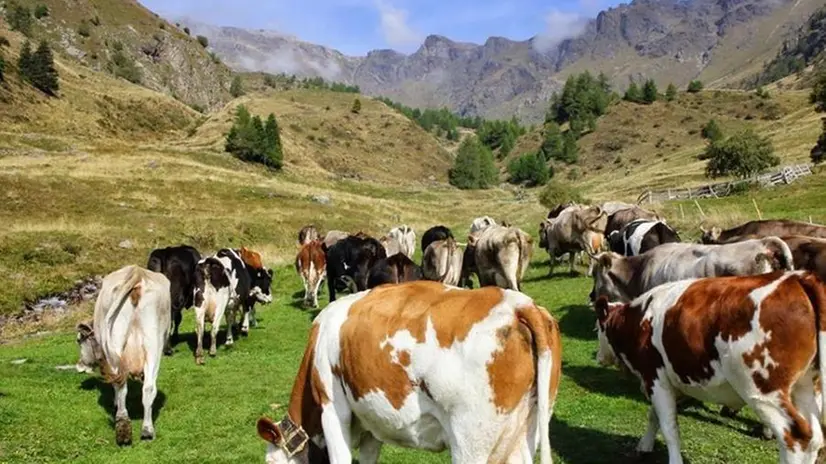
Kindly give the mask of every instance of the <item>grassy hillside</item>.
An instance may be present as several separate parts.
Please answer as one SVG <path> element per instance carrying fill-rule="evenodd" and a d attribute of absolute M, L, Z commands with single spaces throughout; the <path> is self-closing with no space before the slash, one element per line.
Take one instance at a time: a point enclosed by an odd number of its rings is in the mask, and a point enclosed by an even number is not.
<path fill-rule="evenodd" d="M 617 199 L 635 200 L 646 189 L 677 188 L 710 183 L 704 174 L 706 162 L 696 159 L 708 142 L 701 136 L 701 128 L 712 118 L 717 120 L 726 135 L 751 127 L 771 139 L 782 165 L 808 162 L 810 150 L 822 129 L 820 118 L 808 101 L 808 91 L 785 91 L 772 87 L 768 99 L 760 98 L 753 92 L 715 90 L 694 94 L 680 93 L 676 102 L 659 101 L 651 105 L 644 105 L 622 102 L 610 107 L 607 114 L 599 119 L 596 130 L 579 140 L 579 162 L 573 166 L 557 166 L 557 178 L 565 178 L 573 168 L 581 174 L 576 181 L 593 199 Z M 542 142 L 540 128 L 520 139 L 513 154 L 536 151 Z"/>
<path fill-rule="evenodd" d="M 139 83 L 148 88 L 173 96 L 189 105 L 200 108 L 217 108 L 229 99 L 230 70 L 211 56 L 197 40 L 142 6 L 135 0 L 17 0 L 4 2 L 7 9 L 14 3 L 28 7 L 32 12 L 37 5 L 46 5 L 50 14 L 38 20 L 32 17 L 33 25 L 31 35 L 34 42 L 46 38 L 64 58 L 74 60 L 92 69 L 112 73 L 115 54 L 119 43 L 127 60 L 136 62 Z M 8 25 L 4 19 L 0 24 L 0 31 Z"/>

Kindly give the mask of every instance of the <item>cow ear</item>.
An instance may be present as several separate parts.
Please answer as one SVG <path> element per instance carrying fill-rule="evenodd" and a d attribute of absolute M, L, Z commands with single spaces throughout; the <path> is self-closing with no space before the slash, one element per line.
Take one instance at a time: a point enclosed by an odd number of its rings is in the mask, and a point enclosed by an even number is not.
<path fill-rule="evenodd" d="M 259 437 L 266 441 L 275 445 L 279 445 L 282 440 L 282 436 L 275 423 L 267 417 L 261 417 L 257 422 L 257 430 Z"/>
<path fill-rule="evenodd" d="M 472 235 L 469 235 L 468 238 L 468 245 L 473 246 L 475 246 L 477 241 L 477 240 L 476 236 Z"/>
<path fill-rule="evenodd" d="M 612 265 L 612 261 L 613 259 L 610 253 L 602 253 L 601 254 L 597 256 L 597 260 L 600 265 L 604 268 L 610 269 Z"/>
<path fill-rule="evenodd" d="M 594 306 L 597 318 L 600 322 L 604 322 L 607 317 L 608 313 L 609 303 L 607 298 L 603 295 L 598 298 L 595 303 Z"/>
<path fill-rule="evenodd" d="M 82 322 L 77 325 L 77 330 L 82 340 L 87 338 L 93 335 L 93 329 L 89 323 Z"/>
<path fill-rule="evenodd" d="M 274 274 L 272 269 L 267 269 L 267 274 L 270 278 L 274 278 L 273 277 Z"/>

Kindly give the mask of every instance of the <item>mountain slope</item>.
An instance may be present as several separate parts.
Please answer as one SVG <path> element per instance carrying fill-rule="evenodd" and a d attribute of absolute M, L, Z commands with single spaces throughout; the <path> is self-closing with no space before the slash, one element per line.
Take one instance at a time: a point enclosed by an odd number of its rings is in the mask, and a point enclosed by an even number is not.
<path fill-rule="evenodd" d="M 217 108 L 229 99 L 228 91 L 231 71 L 218 60 L 213 58 L 196 39 L 142 6 L 136 0 L 18 0 L 18 4 L 23 5 L 33 11 L 36 5 L 47 5 L 50 14 L 40 19 L 34 19 L 33 40 L 48 39 L 57 52 L 95 70 L 112 72 L 119 48 L 126 62 L 134 62 L 138 70 L 130 78 L 146 87 L 172 96 L 195 108 Z"/>
<path fill-rule="evenodd" d="M 375 50 L 362 57 L 348 57 L 336 51 L 276 33 L 197 25 L 193 27 L 209 36 L 216 51 L 238 69 L 294 73 L 304 76 L 318 76 L 357 85 L 367 94 L 388 96 L 412 106 L 448 106 L 458 113 L 505 119 L 514 113 L 531 122 L 539 121 L 544 113 L 547 100 L 568 75 L 585 70 L 602 71 L 612 77 L 617 88 L 624 89 L 629 78 L 653 78 L 663 87 L 670 81 L 681 86 L 698 77 L 717 86 L 729 85 L 735 80 L 727 78 L 749 68 L 755 70 L 778 50 L 784 39 L 821 4 L 820 0 L 635 0 L 630 3 L 607 9 L 589 22 L 580 36 L 549 46 L 538 36 L 526 41 L 514 41 L 494 36 L 481 45 L 456 42 L 441 36 L 429 36 L 415 53 L 405 55 L 389 50 Z"/>

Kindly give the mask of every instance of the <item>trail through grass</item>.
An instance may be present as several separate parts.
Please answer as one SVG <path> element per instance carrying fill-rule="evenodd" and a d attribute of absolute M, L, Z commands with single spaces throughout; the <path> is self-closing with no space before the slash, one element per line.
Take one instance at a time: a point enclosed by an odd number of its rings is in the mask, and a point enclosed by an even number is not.
<path fill-rule="evenodd" d="M 152 442 L 139 442 L 141 412 L 140 383 L 129 382 L 129 414 L 133 418 L 134 446 L 121 449 L 115 445 L 112 426 L 113 390 L 98 377 L 55 369 L 56 365 L 74 363 L 78 356 L 74 333 L 67 332 L 0 347 L 0 462 L 173 463 L 263 462 L 265 443 L 256 436 L 255 421 L 263 414 L 280 419 L 284 414 L 295 374 L 302 356 L 313 312 L 299 308 L 301 283 L 292 268 L 277 268 L 273 303 L 258 310 L 259 326 L 229 349 L 221 347 L 216 358 L 207 358 L 205 367 L 196 366 L 192 356 L 195 341 L 192 311 L 186 311 L 181 329 L 183 340 L 172 357 L 164 357 L 158 382 L 159 393 L 155 403 L 157 439 Z M 600 368 L 595 362 L 596 338 L 593 312 L 585 305 L 590 284 L 588 278 L 558 275 L 548 279 L 546 257 L 538 253 L 526 279 L 525 291 L 555 315 L 563 333 L 563 378 L 551 428 L 551 441 L 557 463 L 586 464 L 639 462 L 633 451 L 646 426 L 647 403 L 642 398 L 638 382 L 615 369 Z M 693 464 L 735 462 L 768 463 L 777 461 L 776 444 L 749 436 L 757 423 L 750 411 L 733 420 L 720 418 L 718 405 L 684 407 L 680 414 L 683 454 Z M 449 463 L 448 453 L 434 454 L 384 446 L 381 463 Z M 667 453 L 660 437 L 654 455 L 645 462 L 667 462 Z M 28 360 L 21 365 L 11 363 L 22 357 Z"/>

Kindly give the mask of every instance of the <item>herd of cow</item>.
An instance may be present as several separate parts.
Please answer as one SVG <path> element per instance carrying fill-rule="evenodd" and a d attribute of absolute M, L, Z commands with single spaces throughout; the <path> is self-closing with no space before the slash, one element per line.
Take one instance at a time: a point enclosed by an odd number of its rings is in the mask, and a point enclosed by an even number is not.
<path fill-rule="evenodd" d="M 466 243 L 458 243 L 450 229 L 440 225 L 427 230 L 420 239 L 421 265 L 413 262 L 417 235 L 407 226 L 397 227 L 381 238 L 332 230 L 322 237 L 312 224 L 299 230 L 295 268 L 304 283 L 304 306 L 318 307 L 320 285 L 326 278 L 330 303 L 314 319 L 285 417 L 279 423 L 262 416 L 257 422 L 258 435 L 269 443 L 265 458 L 269 463 L 350 462 L 356 448 L 362 463 L 377 462 L 382 443 L 434 451 L 449 449 L 453 463 L 532 462 L 538 448 L 542 464 L 551 462 L 549 426 L 561 376 L 561 339 L 558 324 L 548 311 L 521 291 L 521 283 L 532 257 L 533 240 L 529 233 L 486 216 L 473 220 Z M 646 433 L 637 445 L 640 452 L 651 452 L 659 430 L 666 441 L 670 464 L 682 463 L 676 405 L 681 396 L 722 404 L 722 414 L 733 415 L 745 405 L 752 408 L 764 424 L 763 434 L 778 439 L 781 463 L 814 463 L 824 440 L 821 425 L 826 423 L 826 404 L 821 400 L 820 380 L 826 370 L 826 276 L 826 227 L 787 220 L 753 221 L 729 230 L 703 230 L 701 243 L 686 243 L 658 214 L 630 204 L 611 202 L 600 205 L 565 204 L 553 209 L 539 227 L 539 245 L 549 253 L 551 273 L 557 261 L 568 254 L 572 273 L 576 259 L 588 255 L 598 342 L 597 363 L 618 366 L 636 376 L 651 405 Z M 79 370 L 90 372 L 97 366 L 115 389 L 117 443 L 130 444 L 132 433 L 126 406 L 126 377 L 142 377 L 144 414 L 142 438 L 153 439 L 152 409 L 160 360 L 176 344 L 182 309 L 194 307 L 196 318 L 196 363 L 203 364 L 202 338 L 206 321 L 212 323 L 210 355 L 215 356 L 218 327 L 226 316 L 228 346 L 233 343 L 236 316 L 243 335 L 255 324 L 255 304 L 272 302 L 273 271 L 264 266 L 260 254 L 247 248 L 224 249 L 206 258 L 190 246 L 152 250 L 147 267 L 127 266 L 105 277 L 96 303 L 94 322 L 78 325 Z M 473 289 L 471 275 L 475 273 L 481 288 Z"/>

